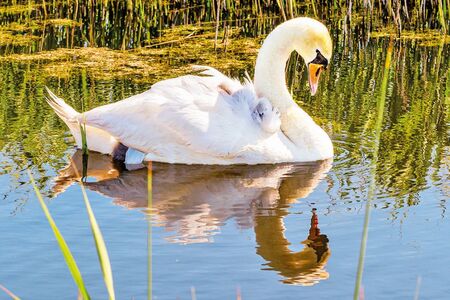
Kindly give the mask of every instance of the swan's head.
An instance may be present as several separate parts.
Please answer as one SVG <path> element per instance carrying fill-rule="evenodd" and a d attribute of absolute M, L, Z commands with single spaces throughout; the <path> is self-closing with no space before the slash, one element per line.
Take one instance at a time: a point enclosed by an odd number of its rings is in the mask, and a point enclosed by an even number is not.
<path fill-rule="evenodd" d="M 307 66 L 310 86 L 312 95 L 316 94 L 320 75 L 327 67 L 330 61 L 332 53 L 332 39 L 325 25 L 318 21 L 307 17 L 299 17 L 285 22 L 276 27 L 268 36 L 264 42 L 258 56 L 255 69 L 255 76 L 254 85 L 258 95 L 267 97 L 273 102 L 279 95 L 272 88 L 285 79 L 285 64 L 291 53 L 295 51 L 303 58 Z M 280 85 L 284 95 L 288 93 L 284 86 Z"/>
<path fill-rule="evenodd" d="M 295 45 L 295 49 L 303 58 L 307 66 L 309 82 L 312 96 L 316 94 L 320 75 L 322 71 L 326 70 L 331 58 L 332 52 L 332 40 L 328 30 L 324 24 L 316 20 L 308 18 L 300 18 L 292 20 L 297 23 L 298 31 L 296 35 L 294 43 Z"/>

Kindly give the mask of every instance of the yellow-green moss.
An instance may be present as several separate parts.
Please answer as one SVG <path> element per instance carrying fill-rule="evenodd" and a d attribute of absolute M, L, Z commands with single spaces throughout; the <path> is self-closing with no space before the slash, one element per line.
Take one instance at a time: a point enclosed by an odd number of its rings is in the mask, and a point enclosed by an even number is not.
<path fill-rule="evenodd" d="M 0 6 L 0 14 L 8 14 L 10 15 L 15 14 L 19 14 L 30 11 L 30 12 L 40 6 L 42 5 L 38 4 L 33 4 L 31 5 L 16 5 Z"/>
<path fill-rule="evenodd" d="M 12 22 L 7 25 L 0 26 L 0 31 L 5 31 L 22 32 L 40 29 L 42 28 L 42 25 L 40 24 L 36 21 L 32 20 L 31 22 L 27 23 Z"/>
<path fill-rule="evenodd" d="M 166 35 L 161 39 L 154 42 L 157 44 L 132 50 L 123 51 L 91 47 L 70 49 L 64 48 L 30 54 L 13 54 L 5 56 L 0 56 L 0 61 L 17 61 L 21 62 L 32 61 L 38 61 L 44 71 L 44 76 L 64 78 L 69 77 L 72 71 L 82 68 L 86 69 L 95 78 L 130 78 L 135 81 L 153 82 L 161 78 L 166 78 L 168 73 L 175 77 L 191 71 L 190 64 L 202 64 L 214 66 L 223 70 L 241 69 L 253 65 L 261 39 L 238 38 L 229 38 L 227 44 L 219 40 L 217 51 L 214 50 L 214 33 L 205 33 L 186 39 L 171 33 Z M 165 46 L 158 46 L 163 42 Z"/>
<path fill-rule="evenodd" d="M 21 34 L 13 34 L 12 32 L 6 31 L 0 31 L 0 46 L 12 45 L 15 46 L 25 46 L 30 45 L 35 41 L 41 38 L 30 34 L 25 35 Z"/>
<path fill-rule="evenodd" d="M 49 25 L 60 26 L 68 26 L 66 27 L 80 26 L 81 24 L 82 23 L 69 19 L 47 19 L 45 22 L 45 24 Z"/>
<path fill-rule="evenodd" d="M 440 31 L 436 30 L 429 30 L 420 32 L 408 31 L 402 31 L 400 37 L 399 37 L 397 32 L 393 29 L 389 29 L 382 32 L 373 32 L 369 35 L 374 38 L 383 37 L 392 37 L 396 39 L 403 40 L 417 40 L 420 46 L 435 46 L 443 44 L 447 44 L 450 43 L 450 36 L 445 34 Z"/>

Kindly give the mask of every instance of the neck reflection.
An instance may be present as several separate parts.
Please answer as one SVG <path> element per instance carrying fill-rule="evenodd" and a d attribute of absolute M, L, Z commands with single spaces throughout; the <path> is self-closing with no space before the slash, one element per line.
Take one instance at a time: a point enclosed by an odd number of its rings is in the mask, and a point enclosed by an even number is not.
<path fill-rule="evenodd" d="M 318 218 L 313 208 L 310 227 L 308 237 L 301 243 L 305 246 L 300 252 L 293 252 L 289 247 L 290 243 L 284 235 L 285 228 L 283 222 L 283 217 L 288 213 L 280 213 L 281 211 L 277 211 L 275 215 L 269 216 L 257 216 L 255 223 L 256 240 L 258 245 L 257 249 L 257 253 L 266 260 L 268 269 L 277 271 L 283 278 L 282 282 L 288 284 L 292 284 L 308 286 L 313 285 L 329 277 L 328 272 L 324 269 L 331 253 L 328 247 L 328 239 L 326 235 L 320 233 L 318 225 Z"/>
<path fill-rule="evenodd" d="M 156 221 L 156 226 L 162 226 L 173 234 L 168 240 L 175 243 L 195 243 L 212 242 L 215 235 L 228 220 L 234 219 L 240 229 L 254 228 L 257 246 L 257 254 L 264 258 L 269 269 L 276 271 L 283 277 L 282 282 L 289 284 L 311 285 L 329 277 L 324 268 L 330 254 L 327 236 L 320 233 L 316 211 L 312 211 L 311 224 L 306 240 L 302 242 L 304 248 L 298 252 L 294 252 L 289 249 L 290 243 L 285 236 L 284 217 L 289 214 L 287 208 L 301 198 L 307 197 L 319 183 L 331 166 L 330 160 L 299 165 L 289 164 L 245 166 L 200 166 L 176 165 L 152 163 L 153 183 L 153 204 L 152 211 Z M 86 188 L 112 198 L 114 203 L 129 208 L 144 208 L 147 213 L 147 169 L 128 171 L 120 164 L 114 163 L 110 157 L 90 152 L 88 164 Z M 78 181 L 76 169 L 82 174 L 82 153 L 78 151 L 73 155 L 71 163 L 55 178 L 54 194 L 62 193 L 72 183 Z"/>

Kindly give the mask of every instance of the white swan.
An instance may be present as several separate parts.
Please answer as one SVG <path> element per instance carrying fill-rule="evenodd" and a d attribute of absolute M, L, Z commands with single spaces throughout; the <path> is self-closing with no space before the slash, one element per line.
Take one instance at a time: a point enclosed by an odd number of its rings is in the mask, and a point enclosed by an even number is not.
<path fill-rule="evenodd" d="M 321 22 L 308 18 L 296 18 L 283 23 L 270 33 L 262 45 L 256 62 L 254 83 L 247 79 L 244 85 L 212 68 L 204 67 L 201 76 L 188 75 L 159 82 L 146 92 L 115 103 L 102 106 L 80 114 L 49 91 L 49 104 L 68 126 L 77 143 L 81 148 L 80 122 L 86 125 L 88 149 L 119 157 L 123 155 L 127 163 L 139 163 L 145 160 L 173 163 L 194 164 L 250 164 L 315 161 L 333 157 L 333 147 L 329 137 L 292 99 L 285 82 L 285 65 L 292 51 L 297 51 L 307 63 L 311 94 L 316 93 L 320 72 L 326 67 L 331 56 L 332 44 L 328 30 Z"/>

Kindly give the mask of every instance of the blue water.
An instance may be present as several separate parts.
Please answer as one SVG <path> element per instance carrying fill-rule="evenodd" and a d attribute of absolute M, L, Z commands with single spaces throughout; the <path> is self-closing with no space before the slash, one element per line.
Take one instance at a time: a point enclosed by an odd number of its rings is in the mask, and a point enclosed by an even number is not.
<path fill-rule="evenodd" d="M 333 169 L 311 189 L 307 184 L 310 174 L 297 174 L 301 179 L 308 196 L 283 207 L 273 208 L 268 203 L 253 212 L 244 197 L 233 202 L 224 202 L 220 194 L 223 188 L 243 187 L 237 180 L 259 177 L 253 174 L 225 175 L 198 183 L 194 173 L 191 177 L 177 174 L 180 183 L 190 179 L 191 189 L 182 200 L 159 204 L 170 199 L 154 198 L 156 210 L 151 231 L 152 261 L 152 292 L 154 299 L 190 299 L 192 287 L 198 299 L 234 299 L 239 292 L 243 299 L 293 299 L 304 298 L 327 299 L 349 299 L 353 294 L 364 214 L 364 201 L 350 206 L 330 197 L 329 190 L 336 175 Z M 450 227 L 448 215 L 436 198 L 440 191 L 432 187 L 418 194 L 421 206 L 410 206 L 394 217 L 391 210 L 380 208 L 372 211 L 363 283 L 365 296 L 369 299 L 390 299 L 413 298 L 417 287 L 422 299 L 438 299 L 449 292 L 449 278 L 443 275 L 450 261 L 446 254 L 450 249 L 448 234 Z M 34 195 L 28 192 L 26 205 L 16 212 L 17 204 L 12 201 L 2 202 L 0 225 L 2 229 L 2 246 L 0 250 L 0 283 L 24 299 L 75 299 L 77 292 L 52 233 Z M 148 292 L 148 256 L 149 218 L 140 207 L 131 209 L 125 206 L 135 206 L 137 197 L 133 194 L 131 199 L 112 199 L 94 191 L 87 192 L 108 246 L 118 299 L 145 299 Z M 324 267 L 314 271 L 327 275 L 321 279 L 305 273 L 302 284 L 282 284 L 286 277 L 280 276 L 258 252 L 252 218 L 264 221 L 283 211 L 284 235 L 290 242 L 289 248 L 296 253 L 307 247 L 299 242 L 307 240 L 313 207 L 316 209 L 320 230 L 328 239 L 329 257 Z M 107 298 L 79 186 L 74 184 L 63 193 L 47 201 L 49 208 L 75 256 L 93 299 Z M 145 177 L 140 173 L 124 171 L 121 183 L 126 185 L 126 176 Z M 8 175 L 0 176 L 2 190 L 8 185 Z M 270 199 L 269 192 L 258 183 L 253 183 L 266 192 L 264 200 Z M 180 187 L 175 180 L 172 184 L 174 190 Z M 260 236 L 271 241 L 272 237 L 264 235 L 267 230 Z M 205 191 L 199 194 L 197 189 L 205 187 Z M 158 170 L 153 180 L 158 183 Z M 171 172 L 183 173 L 184 169 Z"/>

